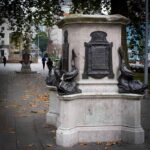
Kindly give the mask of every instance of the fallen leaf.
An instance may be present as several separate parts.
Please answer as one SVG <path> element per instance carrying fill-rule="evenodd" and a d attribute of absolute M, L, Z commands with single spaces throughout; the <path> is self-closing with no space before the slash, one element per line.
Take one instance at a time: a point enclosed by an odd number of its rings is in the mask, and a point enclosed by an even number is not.
<path fill-rule="evenodd" d="M 26 98 L 22 99 L 25 101 L 29 99 L 24 99 Z"/>
<path fill-rule="evenodd" d="M 86 146 L 87 144 L 88 143 L 81 142 L 80 145 L 82 146 Z"/>
<path fill-rule="evenodd" d="M 38 113 L 41 114 L 45 114 L 46 112 L 46 110 L 39 110 Z"/>
<path fill-rule="evenodd" d="M 31 110 L 31 113 L 38 113 L 38 111 Z"/>
<path fill-rule="evenodd" d="M 53 130 L 49 132 L 54 133 L 57 132 L 55 131 L 57 130 Z"/>
<path fill-rule="evenodd" d="M 53 145 L 51 144 L 47 144 L 47 147 L 53 147 Z"/>
<path fill-rule="evenodd" d="M 29 105 L 34 108 L 38 106 L 37 105 L 33 103 L 30 103 Z"/>
<path fill-rule="evenodd" d="M 27 147 L 33 147 L 34 144 L 28 144 Z"/>
<path fill-rule="evenodd" d="M 114 144 L 112 142 L 108 142 L 107 141 L 106 146 L 110 146 Z"/>
<path fill-rule="evenodd" d="M 13 134 L 17 133 L 14 131 L 9 131 L 8 133 Z"/>
<path fill-rule="evenodd" d="M 98 142 L 97 140 L 96 144 L 98 145 L 102 144 L 102 142 Z"/>
<path fill-rule="evenodd" d="M 108 147 L 104 147 L 104 150 L 108 150 Z"/>
<path fill-rule="evenodd" d="M 42 127 L 46 128 L 50 128 L 52 126 L 48 125 L 45 125 Z"/>
<path fill-rule="evenodd" d="M 14 128 L 9 128 L 8 131 L 8 133 L 15 134 L 16 133 Z"/>
<path fill-rule="evenodd" d="M 18 114 L 18 117 L 29 117 L 29 115 L 22 114 Z"/>
<path fill-rule="evenodd" d="M 42 101 L 48 101 L 49 99 L 49 98 L 48 94 L 44 95 L 39 95 L 37 96 L 37 100 Z"/>

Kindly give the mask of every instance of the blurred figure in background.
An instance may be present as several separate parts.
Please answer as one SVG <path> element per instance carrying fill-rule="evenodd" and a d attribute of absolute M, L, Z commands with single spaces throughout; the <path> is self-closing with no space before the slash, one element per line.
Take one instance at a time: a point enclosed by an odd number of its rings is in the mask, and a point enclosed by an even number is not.
<path fill-rule="evenodd" d="M 3 62 L 5 68 L 6 62 L 7 61 L 5 56 L 3 58 Z"/>
<path fill-rule="evenodd" d="M 44 57 L 42 58 L 43 70 L 45 67 L 46 58 Z"/>
<path fill-rule="evenodd" d="M 51 75 L 51 73 L 53 66 L 53 62 L 50 57 L 49 59 L 48 57 L 47 66 L 49 70 L 49 75 Z"/>

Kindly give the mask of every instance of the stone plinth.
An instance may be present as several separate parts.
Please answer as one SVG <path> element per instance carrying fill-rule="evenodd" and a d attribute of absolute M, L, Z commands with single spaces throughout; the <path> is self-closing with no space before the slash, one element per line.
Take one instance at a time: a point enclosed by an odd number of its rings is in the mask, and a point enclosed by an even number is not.
<path fill-rule="evenodd" d="M 84 92 L 95 92 L 95 90 L 98 92 L 103 92 L 107 93 L 118 92 L 118 88 L 117 85 L 119 62 L 118 48 L 122 45 L 124 40 L 122 34 L 123 36 L 123 29 L 127 23 L 128 19 L 120 15 L 69 15 L 71 16 L 65 18 L 59 23 L 59 27 L 63 28 L 63 32 L 68 31 L 69 54 L 69 69 L 71 69 L 71 60 L 72 58 L 71 53 L 72 55 L 71 51 L 73 48 L 76 55 L 75 64 L 75 66 L 79 69 L 79 73 L 77 81 L 79 84 L 79 88 Z M 113 80 L 108 78 L 109 77 L 105 77 L 99 80 L 90 77 L 87 79 L 83 79 L 82 77 L 84 72 L 85 62 L 85 42 L 88 43 L 91 39 L 90 33 L 95 32 L 96 31 L 102 31 L 107 33 L 107 35 L 106 40 L 111 43 L 112 43 L 112 65 L 114 76 Z"/>
<path fill-rule="evenodd" d="M 30 57 L 29 50 L 23 50 L 22 60 L 19 62 L 22 64 L 21 71 L 16 72 L 18 73 L 29 74 L 36 73 L 36 71 L 32 71 L 31 68 L 30 63 L 31 65 L 32 61 L 30 61 Z"/>
<path fill-rule="evenodd" d="M 65 147 L 69 147 L 74 145 L 80 142 L 98 142 L 117 141 L 121 140 L 125 142 L 138 144 L 142 144 L 144 141 L 144 132 L 141 126 L 141 122 L 140 118 L 141 112 L 141 108 L 140 110 L 142 96 L 134 94 L 110 94 L 102 93 L 104 94 L 92 93 L 85 94 L 80 94 L 64 96 L 59 96 L 60 104 L 60 108 L 59 123 L 58 128 L 56 134 L 56 140 L 57 144 Z"/>
<path fill-rule="evenodd" d="M 121 45 L 124 50 L 125 37 L 123 35 L 128 19 L 119 15 L 93 15 L 71 15 L 62 20 L 58 25 L 63 29 L 64 35 L 64 46 L 68 49 L 63 49 L 64 59 L 69 63 L 67 67 L 71 70 L 73 49 L 76 57 L 74 62 L 76 67 L 79 71 L 79 74 L 76 79 L 82 92 L 81 94 L 76 94 L 65 96 L 58 96 L 59 104 L 59 117 L 57 118 L 58 128 L 56 132 L 56 143 L 61 146 L 68 147 L 72 146 L 80 142 L 101 142 L 116 141 L 120 140 L 131 143 L 140 144 L 144 143 L 144 132 L 141 126 L 141 103 L 142 95 L 130 94 L 118 94 L 118 82 L 120 62 L 118 50 Z"/>
<path fill-rule="evenodd" d="M 32 71 L 31 68 L 30 63 L 26 64 L 23 62 L 22 61 L 21 71 L 16 71 L 16 73 L 25 74 L 31 74 L 38 73 L 36 71 Z"/>
<path fill-rule="evenodd" d="M 28 72 L 32 72 L 31 71 L 30 63 L 27 64 L 23 63 L 22 64 L 21 72 L 26 72 L 24 73 Z"/>
<path fill-rule="evenodd" d="M 59 101 L 57 97 L 57 88 L 54 86 L 47 86 L 47 87 L 49 90 L 49 110 L 46 116 L 46 120 L 47 124 L 51 124 L 52 125 L 57 126 L 58 122 L 57 124 L 59 112 Z"/>

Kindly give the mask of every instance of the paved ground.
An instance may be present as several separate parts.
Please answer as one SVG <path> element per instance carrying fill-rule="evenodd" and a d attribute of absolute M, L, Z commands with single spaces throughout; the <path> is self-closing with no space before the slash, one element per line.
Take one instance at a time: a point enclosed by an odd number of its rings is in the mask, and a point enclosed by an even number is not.
<path fill-rule="evenodd" d="M 145 130 L 145 143 L 140 145 L 129 144 L 125 143 L 114 143 L 112 146 L 112 143 L 90 143 L 92 144 L 81 143 L 71 148 L 63 148 L 55 145 L 55 134 L 56 128 L 52 126 L 47 125 L 45 121 L 45 115 L 48 110 L 48 92 L 44 80 L 48 73 L 47 67 L 43 71 L 41 62 L 38 64 L 32 64 L 31 66 L 32 70 L 39 72 L 36 74 L 18 74 L 14 71 L 18 71 L 22 68 L 20 64 L 6 64 L 6 68 L 2 65 L 4 64 L 0 64 L 0 150 L 109 150 L 150 150 L 150 99 L 144 100 L 142 102 L 142 125 Z"/>

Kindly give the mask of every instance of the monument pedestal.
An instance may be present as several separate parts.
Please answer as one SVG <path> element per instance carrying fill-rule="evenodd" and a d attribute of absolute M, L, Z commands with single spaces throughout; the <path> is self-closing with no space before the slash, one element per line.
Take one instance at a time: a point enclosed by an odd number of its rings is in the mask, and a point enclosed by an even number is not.
<path fill-rule="evenodd" d="M 21 71 L 16 73 L 20 73 L 27 74 L 36 73 L 36 71 L 31 71 L 31 66 L 30 65 L 32 61 L 30 61 L 30 55 L 28 50 L 25 50 L 21 53 L 23 53 L 22 57 L 22 61 L 19 62 L 22 64 Z"/>
<path fill-rule="evenodd" d="M 16 71 L 16 73 L 28 74 L 32 74 L 37 73 L 36 71 L 32 71 L 31 68 L 30 63 L 26 64 L 24 62 L 20 63 L 22 64 L 21 69 L 21 71 Z"/>
<path fill-rule="evenodd" d="M 21 72 L 27 73 L 25 72 L 31 72 L 31 70 L 30 63 L 27 64 L 23 63 L 22 64 Z"/>
<path fill-rule="evenodd" d="M 86 94 L 80 93 L 82 94 L 77 94 L 65 96 L 59 96 L 60 104 L 60 108 L 59 123 L 58 128 L 56 134 L 56 142 L 57 144 L 65 147 L 69 147 L 81 142 L 95 142 L 122 141 L 137 144 L 142 144 L 144 141 L 144 132 L 141 126 L 140 116 L 141 114 L 141 102 L 142 96 L 135 94 L 119 94 L 115 93 L 111 94 L 105 93 L 101 94 L 95 93 L 91 93 Z"/>
<path fill-rule="evenodd" d="M 126 42 L 126 38 L 124 34 L 125 29 L 128 19 L 120 15 L 71 15 L 64 18 L 59 24 L 63 31 L 64 35 L 63 61 L 62 66 L 66 67 L 69 72 L 72 68 L 72 58 L 74 58 L 74 65 L 79 71 L 76 81 L 78 84 L 78 88 L 82 90 L 82 93 L 62 96 L 58 96 L 59 106 L 59 115 L 57 119 L 56 143 L 61 146 L 68 147 L 72 146 L 80 142 L 97 142 L 120 141 L 120 140 L 131 143 L 140 144 L 144 143 L 144 132 L 141 126 L 141 103 L 142 95 L 132 94 L 118 94 L 118 80 L 120 73 L 120 59 L 118 51 L 120 47 L 124 48 Z"/>

